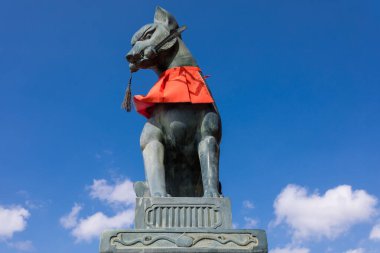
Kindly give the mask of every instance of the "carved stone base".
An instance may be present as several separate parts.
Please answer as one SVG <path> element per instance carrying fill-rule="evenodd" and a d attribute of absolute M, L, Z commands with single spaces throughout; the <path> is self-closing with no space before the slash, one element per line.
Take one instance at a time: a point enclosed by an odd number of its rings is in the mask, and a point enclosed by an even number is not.
<path fill-rule="evenodd" d="M 211 252 L 224 253 L 268 253 L 266 235 L 265 230 L 239 230 L 227 229 L 223 230 L 207 229 L 175 229 L 169 230 L 147 229 L 137 229 L 135 230 L 117 230 L 104 232 L 101 237 L 100 249 L 100 253 L 153 253 L 182 252 L 187 253 L 194 252 L 213 253 Z"/>
<path fill-rule="evenodd" d="M 231 206 L 229 198 L 209 198 L 187 197 L 174 197 L 157 198 L 145 197 L 141 198 L 137 197 L 136 200 L 135 225 L 135 229 L 173 229 L 190 228 L 213 229 L 232 229 L 232 224 Z"/>

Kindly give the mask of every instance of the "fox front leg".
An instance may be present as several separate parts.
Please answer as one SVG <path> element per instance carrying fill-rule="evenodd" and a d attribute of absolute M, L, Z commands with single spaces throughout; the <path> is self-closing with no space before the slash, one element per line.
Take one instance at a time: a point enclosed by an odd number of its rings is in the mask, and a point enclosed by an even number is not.
<path fill-rule="evenodd" d="M 213 112 L 208 112 L 203 119 L 201 129 L 201 139 L 198 145 L 198 153 L 200 162 L 202 178 L 204 193 L 204 197 L 221 197 L 218 189 L 219 181 L 219 153 L 220 131 L 220 120 L 218 114 Z"/>
<path fill-rule="evenodd" d="M 169 196 L 166 191 L 165 177 L 164 158 L 164 146 L 162 143 L 162 130 L 150 122 L 147 122 L 145 125 L 140 138 L 140 144 L 142 151 L 143 155 L 146 178 L 149 186 L 150 193 L 152 197 L 165 197 Z"/>

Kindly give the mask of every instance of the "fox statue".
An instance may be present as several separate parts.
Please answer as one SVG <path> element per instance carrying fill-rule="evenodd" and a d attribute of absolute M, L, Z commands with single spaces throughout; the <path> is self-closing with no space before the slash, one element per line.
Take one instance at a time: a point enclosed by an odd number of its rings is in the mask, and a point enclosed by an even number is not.
<path fill-rule="evenodd" d="M 221 197 L 221 185 L 219 181 L 219 146 L 221 139 L 221 120 L 217 108 L 198 65 L 183 41 L 178 29 L 180 29 L 177 22 L 173 16 L 161 7 L 157 7 L 154 16 L 154 23 L 145 25 L 134 34 L 131 41 L 132 48 L 126 56 L 131 73 L 141 69 L 152 69 L 160 78 L 146 96 L 137 95 L 133 97 L 136 110 L 147 118 L 140 140 L 145 169 L 146 181 L 134 184 L 137 196 L 168 197 Z"/>

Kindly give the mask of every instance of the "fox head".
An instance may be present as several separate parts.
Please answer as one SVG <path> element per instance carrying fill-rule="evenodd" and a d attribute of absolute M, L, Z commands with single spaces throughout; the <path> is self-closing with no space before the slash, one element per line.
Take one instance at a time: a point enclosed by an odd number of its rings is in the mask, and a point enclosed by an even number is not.
<path fill-rule="evenodd" d="M 154 23 L 145 25 L 138 30 L 133 36 L 131 40 L 131 44 L 132 48 L 126 56 L 131 72 L 135 72 L 139 69 L 158 68 L 162 65 L 168 64 L 173 58 L 178 48 L 178 41 L 182 38 L 179 36 L 174 38 L 166 43 L 156 52 L 155 47 L 174 31 L 178 28 L 178 23 L 172 15 L 164 9 L 158 6 L 157 6 L 154 17 Z"/>

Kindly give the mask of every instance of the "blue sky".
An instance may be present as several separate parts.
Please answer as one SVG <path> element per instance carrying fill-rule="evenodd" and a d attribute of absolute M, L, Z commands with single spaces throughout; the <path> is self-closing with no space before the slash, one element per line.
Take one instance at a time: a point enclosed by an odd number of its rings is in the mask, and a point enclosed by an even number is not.
<path fill-rule="evenodd" d="M 98 232 L 105 225 L 132 227 L 133 199 L 130 182 L 144 179 L 143 165 L 138 142 L 145 119 L 136 113 L 127 113 L 120 109 L 129 72 L 124 56 L 130 50 L 130 38 L 139 27 L 153 20 L 155 6 L 160 5 L 172 13 L 180 24 L 189 26 L 182 36 L 205 74 L 211 75 L 208 82 L 219 107 L 223 123 L 220 171 L 224 194 L 232 199 L 234 225 L 240 228 L 266 228 L 271 253 L 380 253 L 380 130 L 380 34 L 379 1 L 337 1 L 42 1 L 0 1 L 0 252 L 84 252 L 98 252 Z M 157 78 L 152 71 L 140 71 L 134 76 L 133 89 L 134 94 L 145 94 Z"/>

